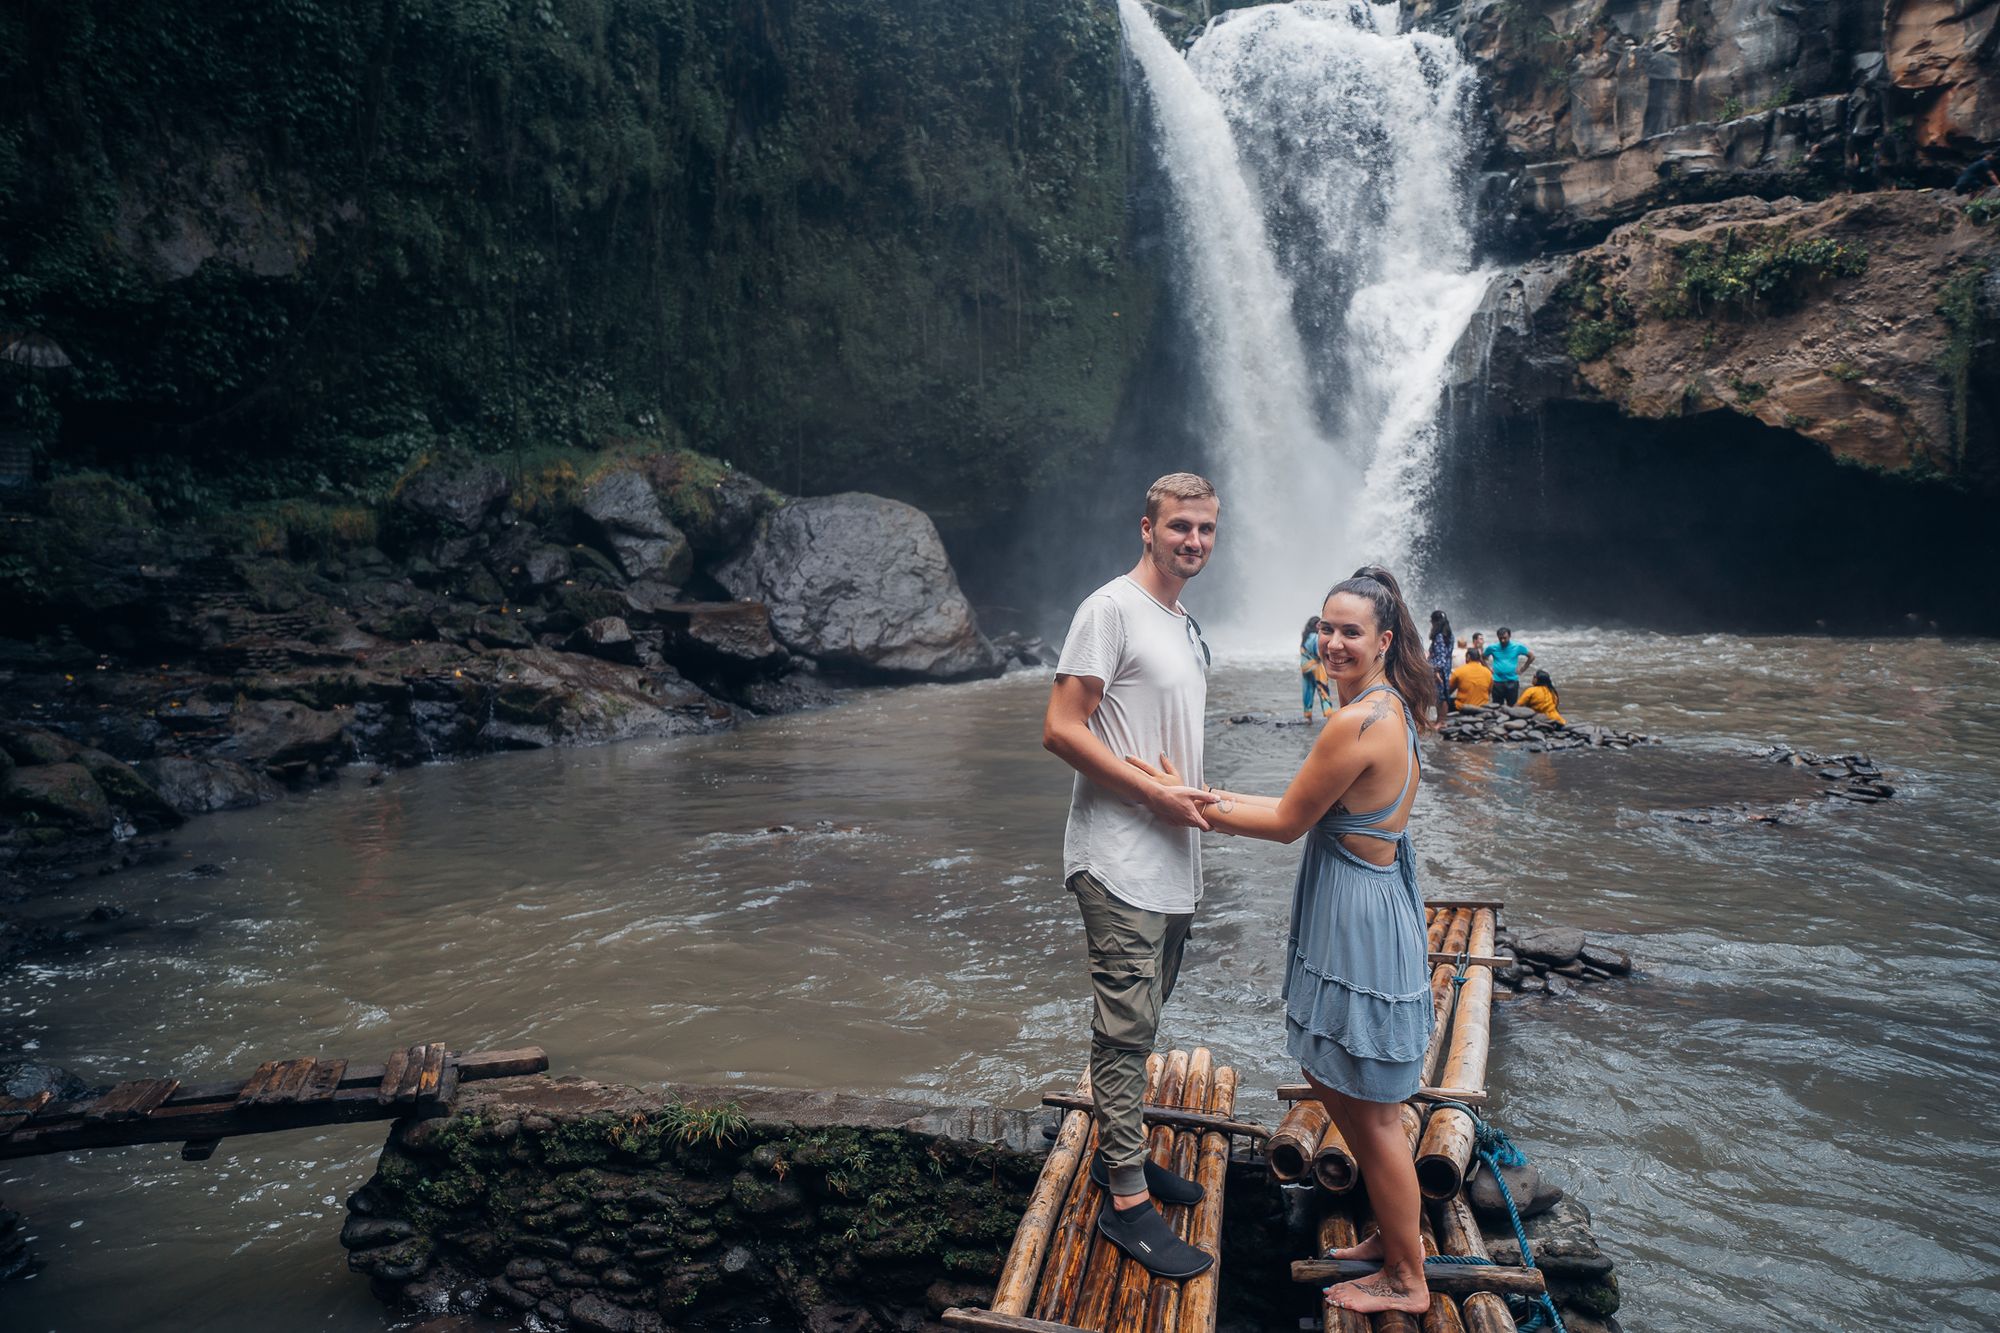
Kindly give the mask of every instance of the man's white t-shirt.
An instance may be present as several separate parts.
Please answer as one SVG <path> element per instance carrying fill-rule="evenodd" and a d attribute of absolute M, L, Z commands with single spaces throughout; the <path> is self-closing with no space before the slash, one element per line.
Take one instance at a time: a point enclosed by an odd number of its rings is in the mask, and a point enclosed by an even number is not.
<path fill-rule="evenodd" d="M 1128 576 L 1120 576 L 1091 594 L 1077 610 L 1057 667 L 1058 675 L 1092 676 L 1106 683 L 1102 701 L 1087 725 L 1121 761 L 1128 754 L 1155 764 L 1164 752 L 1188 785 L 1201 786 L 1207 659 L 1186 613 L 1160 604 Z M 1077 774 L 1075 779 L 1064 844 L 1064 878 L 1087 869 L 1118 899 L 1141 909 L 1173 914 L 1194 912 L 1202 895 L 1199 830 L 1163 824 L 1147 810 Z"/>

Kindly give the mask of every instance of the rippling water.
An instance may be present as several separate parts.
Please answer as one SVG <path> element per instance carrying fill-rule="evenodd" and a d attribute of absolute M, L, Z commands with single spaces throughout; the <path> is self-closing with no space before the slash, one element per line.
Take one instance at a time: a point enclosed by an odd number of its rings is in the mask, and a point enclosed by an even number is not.
<path fill-rule="evenodd" d="M 1995 849 L 2000 843 L 2000 649 L 1995 644 L 1522 632 L 1561 684 L 1566 715 L 1671 737 L 1657 751 L 1545 754 L 1435 743 L 1415 827 L 1427 892 L 1503 895 L 1513 923 L 1572 923 L 1635 952 L 1643 978 L 1501 1010 L 1492 1080 L 1500 1122 L 1596 1216 L 1598 1235 L 1619 1263 L 1629 1328 L 1849 1329 L 1891 1323 L 1964 1330 L 2000 1324 L 1994 1105 L 2000 1101 Z M 726 735 L 514 755 L 402 773 L 199 824 L 180 839 L 181 865 L 222 864 L 225 878 L 141 871 L 103 889 L 173 927 L 19 971 L 0 995 L 0 1051 L 26 1051 L 100 1081 L 171 1070 L 219 1076 L 278 1054 L 376 1055 L 413 1040 L 547 1047 L 555 1070 L 639 1084 L 680 1081 L 847 1088 L 1023 1104 L 1076 1070 L 1086 1028 L 1078 931 L 1057 879 L 1066 772 L 1038 748 L 1045 679 L 1021 674 L 994 683 L 881 692 L 826 713 L 763 721 Z M 388 1322 L 337 1248 L 343 1196 L 369 1175 L 382 1125 L 227 1141 L 208 1164 L 159 1146 L 0 1165 L 0 1198 L 29 1214 L 47 1271 L 0 1290 L 0 1321 L 11 1329 L 233 1329 L 284 1310 L 297 1327 L 379 1331 Z M 1263 1088 L 1285 1076 L 1276 997 L 1294 850 L 1211 839 L 1208 901 L 1164 1036 L 1208 1043 Z M 1225 722 L 1247 709 L 1287 716 L 1297 693 L 1288 663 L 1221 665 L 1211 687 L 1210 780 L 1276 791 L 1310 744 L 1306 728 Z M 1876 808 L 1816 802 L 1802 779 L 1746 756 L 1771 738 L 1827 752 L 1867 748 L 1894 775 L 1900 797 Z M 1733 821 L 1725 808 L 1748 800 L 1790 812 L 1778 827 Z M 1675 816 L 1718 807 L 1712 825 Z"/>

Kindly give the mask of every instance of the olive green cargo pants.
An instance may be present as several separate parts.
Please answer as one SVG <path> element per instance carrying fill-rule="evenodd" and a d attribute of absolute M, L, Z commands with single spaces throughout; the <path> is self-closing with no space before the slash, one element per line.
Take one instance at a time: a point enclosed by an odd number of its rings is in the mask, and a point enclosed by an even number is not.
<path fill-rule="evenodd" d="M 1115 897 L 1089 871 L 1080 871 L 1069 877 L 1066 887 L 1076 896 L 1085 928 L 1094 1005 L 1090 1070 L 1100 1143 L 1114 1195 L 1145 1194 L 1144 1165 L 1147 1144 L 1143 1113 L 1147 1056 L 1153 1049 L 1162 1008 L 1174 988 L 1194 914 L 1164 914 L 1135 907 Z"/>

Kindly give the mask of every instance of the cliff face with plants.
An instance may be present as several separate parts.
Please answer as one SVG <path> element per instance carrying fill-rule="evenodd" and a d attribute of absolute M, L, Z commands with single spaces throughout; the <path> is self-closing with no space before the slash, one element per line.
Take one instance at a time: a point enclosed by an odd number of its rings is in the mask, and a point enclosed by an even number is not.
<path fill-rule="evenodd" d="M 632 435 L 697 446 L 797 491 L 884 489 L 944 513 L 983 486 L 1051 483 L 1101 448 L 1144 324 L 1150 291 L 1125 254 L 1125 152 L 1116 8 L 1099 0 L 1016 0 L 971 6 L 934 0 L 452 0 L 439 4 L 314 0 L 248 12 L 179 0 L 28 2 L 0 13 L 0 328 L 52 337 L 76 364 L 65 374 L 9 377 L 13 431 L 57 470 L 94 466 L 138 482 L 168 520 L 261 499 L 376 499 L 416 453 L 444 441 L 505 459 Z"/>

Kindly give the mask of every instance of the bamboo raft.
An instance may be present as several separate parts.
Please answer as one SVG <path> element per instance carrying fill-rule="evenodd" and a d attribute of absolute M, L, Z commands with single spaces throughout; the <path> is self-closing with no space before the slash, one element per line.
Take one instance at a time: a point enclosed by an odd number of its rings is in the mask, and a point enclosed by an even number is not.
<path fill-rule="evenodd" d="M 57 1102 L 46 1091 L 26 1099 L 0 1098 L 0 1159 L 125 1145 L 180 1141 L 184 1160 L 206 1160 L 223 1138 L 361 1121 L 433 1117 L 448 1114 L 459 1082 L 540 1073 L 549 1068 L 546 1054 L 538 1047 L 462 1055 L 447 1051 L 443 1043 L 423 1043 L 393 1051 L 381 1064 L 354 1064 L 341 1058 L 314 1057 L 264 1061 L 247 1079 L 190 1085 L 171 1077 L 127 1081 L 88 1101 Z"/>
<path fill-rule="evenodd" d="M 1263 1127 L 1233 1118 L 1238 1078 L 1234 1068 L 1215 1065 L 1207 1048 L 1149 1056 L 1145 1104 L 1150 1159 L 1202 1185 L 1206 1197 L 1197 1205 L 1159 1205 L 1180 1238 L 1219 1258 L 1205 1273 L 1183 1282 L 1155 1278 L 1097 1234 L 1095 1223 L 1105 1192 L 1090 1179 L 1088 1165 L 1098 1149 L 1087 1074 L 1072 1094 L 1046 1096 L 1043 1102 L 1064 1112 L 1053 1144 L 1016 1233 L 989 1310 L 953 1308 L 941 1315 L 945 1325 L 993 1333 L 1209 1333 L 1215 1328 L 1223 1204 L 1231 1136 L 1265 1137 Z"/>
<path fill-rule="evenodd" d="M 1105 1192 L 1090 1180 L 1087 1165 L 1098 1149 L 1087 1074 L 1072 1093 L 1047 1095 L 1042 1102 L 1065 1112 L 999 1277 L 991 1309 L 950 1308 L 941 1322 L 982 1333 L 1212 1333 L 1216 1320 L 1223 1195 L 1233 1134 L 1261 1140 L 1270 1172 L 1278 1182 L 1316 1185 L 1321 1203 L 1316 1256 L 1291 1263 L 1293 1281 L 1326 1285 L 1375 1272 L 1377 1264 L 1320 1257 L 1365 1238 L 1375 1230 L 1355 1158 L 1307 1084 L 1279 1085 L 1277 1097 L 1293 1104 L 1274 1132 L 1234 1117 L 1237 1073 L 1201 1049 L 1149 1057 L 1145 1110 L 1151 1159 L 1201 1183 L 1206 1198 L 1194 1207 L 1160 1205 L 1182 1239 L 1218 1257 L 1218 1263 L 1185 1284 L 1154 1278 L 1096 1234 L 1095 1220 Z M 1509 961 L 1493 954 L 1501 901 L 1455 900 L 1427 904 L 1426 939 L 1436 1017 L 1423 1064 L 1423 1087 L 1400 1109 L 1425 1205 L 1422 1233 L 1427 1255 L 1486 1258 L 1488 1251 L 1464 1190 L 1475 1152 L 1475 1122 L 1465 1108 L 1486 1105 L 1494 968 Z M 1422 1315 L 1360 1315 L 1322 1302 L 1320 1323 L 1328 1333 L 1516 1333 L 1505 1296 L 1539 1297 L 1545 1290 L 1543 1273 L 1532 1269 L 1438 1262 L 1425 1265 L 1432 1306 Z"/>

